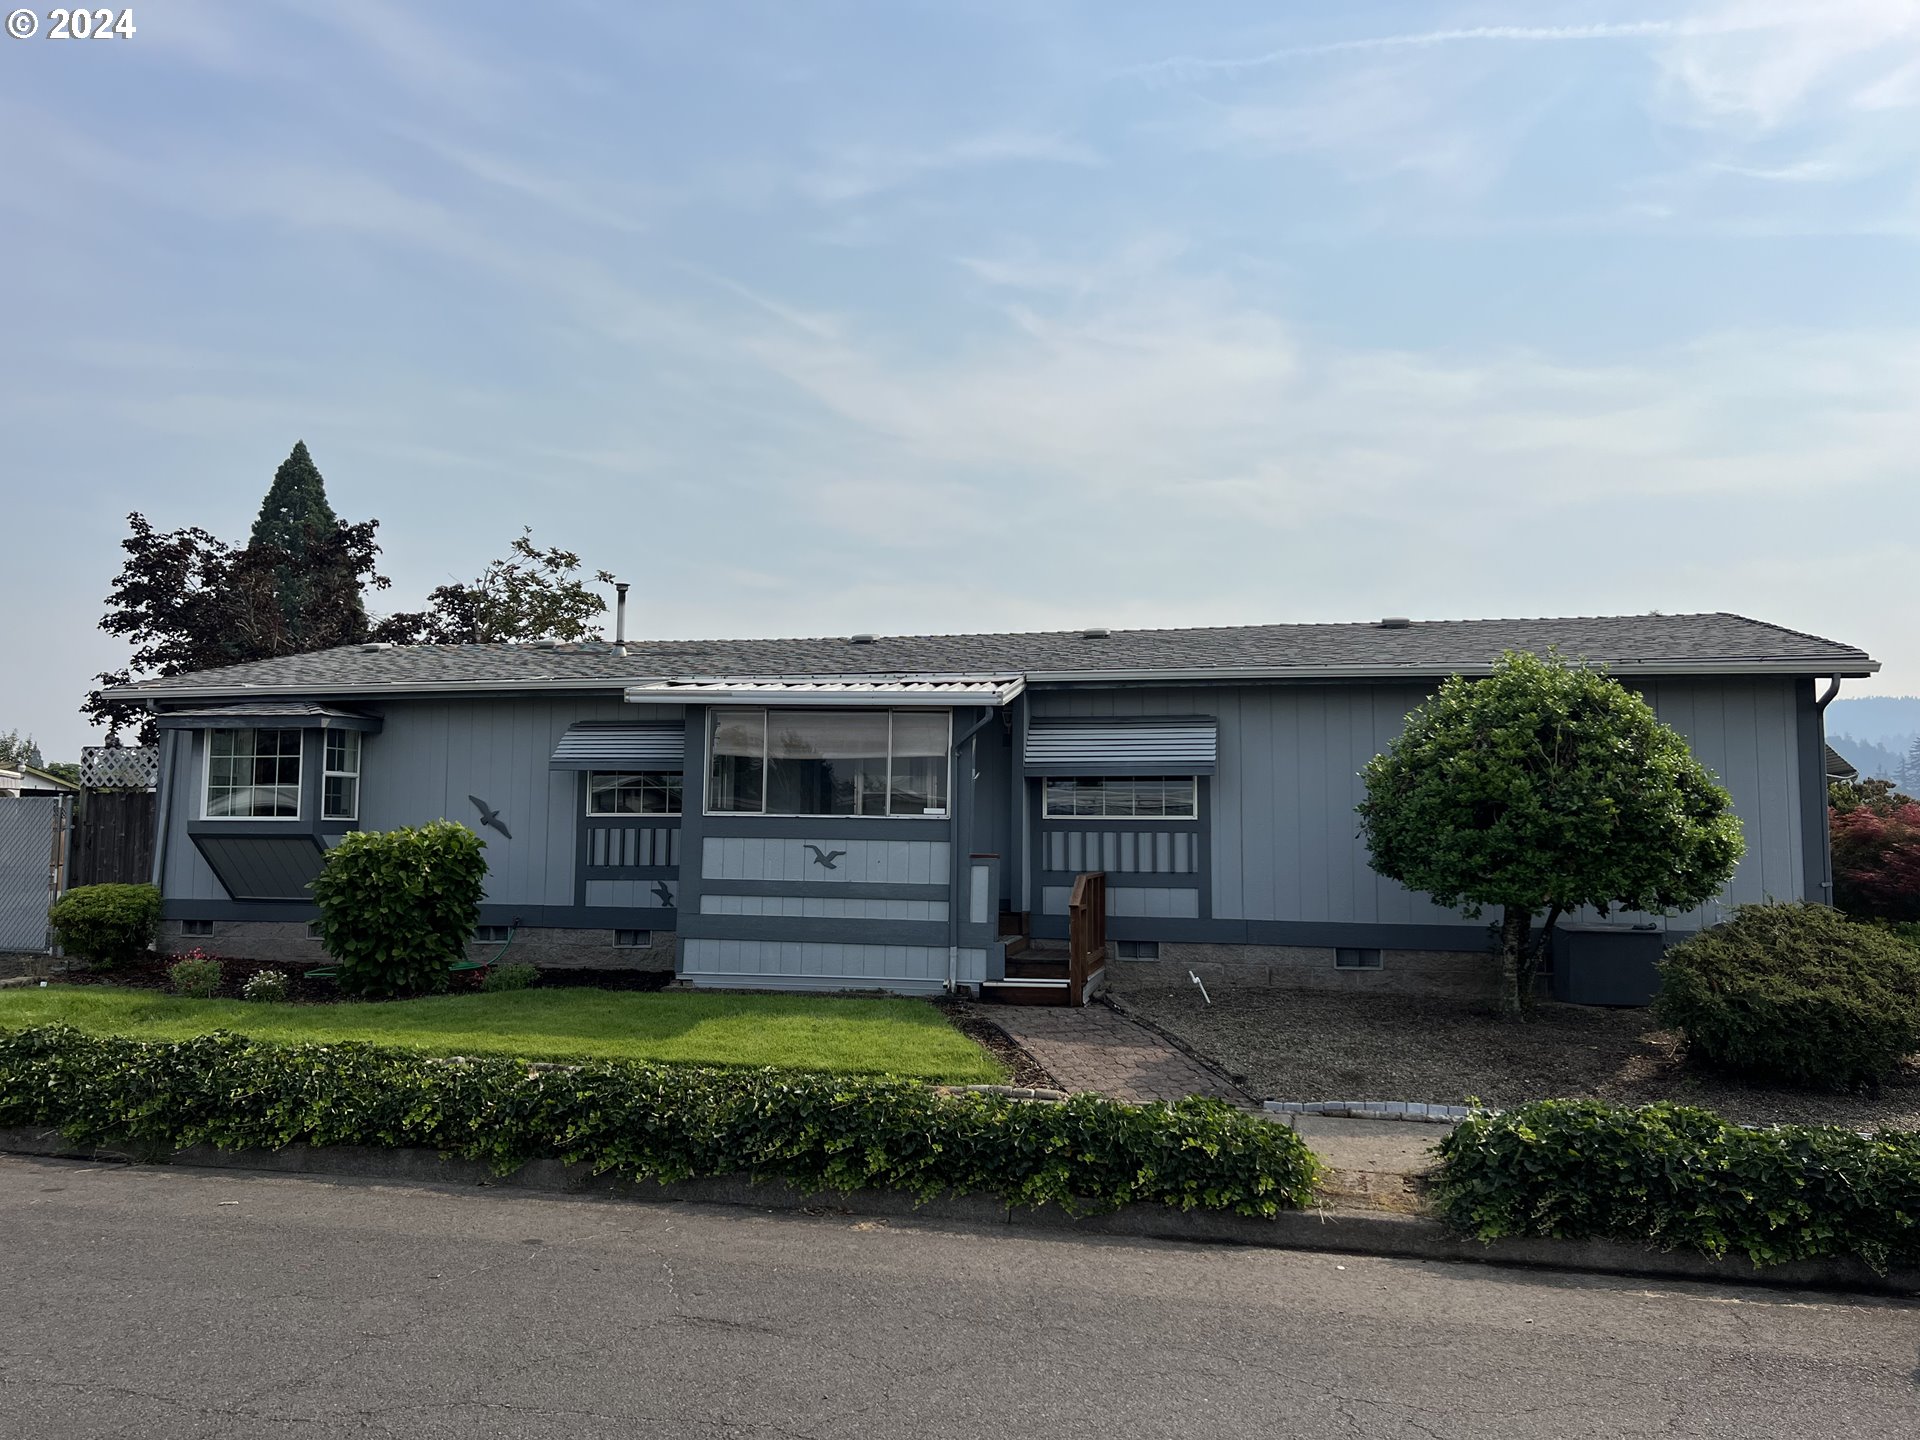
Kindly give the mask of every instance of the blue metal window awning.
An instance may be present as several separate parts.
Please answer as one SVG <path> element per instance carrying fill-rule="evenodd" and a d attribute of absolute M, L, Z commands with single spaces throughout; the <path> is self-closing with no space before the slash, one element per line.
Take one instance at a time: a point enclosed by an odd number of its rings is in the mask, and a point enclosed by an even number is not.
<path fill-rule="evenodd" d="M 1217 721 L 1212 717 L 1112 717 L 1096 719 L 1034 719 L 1029 726 L 1022 763 L 1028 774 L 1064 776 L 1173 776 L 1214 774 L 1217 761 Z"/>
<path fill-rule="evenodd" d="M 561 738 L 551 758 L 550 769 L 584 771 L 652 771 L 679 772 L 684 769 L 685 723 L 641 724 L 622 722 L 582 722 L 571 725 Z"/>

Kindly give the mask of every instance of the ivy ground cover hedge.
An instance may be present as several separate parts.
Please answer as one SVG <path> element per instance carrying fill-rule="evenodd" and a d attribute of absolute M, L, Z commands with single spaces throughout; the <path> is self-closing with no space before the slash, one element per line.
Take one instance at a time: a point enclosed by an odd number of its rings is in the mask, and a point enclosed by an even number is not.
<path fill-rule="evenodd" d="M 1870 1136 L 1835 1127 L 1789 1126 L 1754 1130 L 1731 1124 L 1709 1111 L 1665 1103 L 1629 1108 L 1582 1100 L 1549 1100 L 1467 1119 L 1444 1140 L 1435 1200 L 1449 1224 L 1485 1239 L 1504 1237 L 1600 1238 L 1722 1255 L 1735 1252 L 1762 1266 L 1795 1260 L 1857 1258 L 1878 1269 L 1920 1263 L 1920 1133 L 1886 1132 Z"/>
<path fill-rule="evenodd" d="M 364 1045 L 274 1045 L 223 1033 L 168 1044 L 51 1027 L 0 1034 L 0 1127 L 57 1126 L 73 1143 L 170 1149 L 202 1144 L 229 1150 L 278 1149 L 291 1144 L 420 1147 L 486 1163 L 502 1174 L 534 1159 L 557 1158 L 630 1179 L 670 1181 L 743 1173 L 812 1191 L 878 1188 L 925 1197 L 987 1192 L 1021 1207 L 1055 1203 L 1085 1213 L 1144 1201 L 1265 1217 L 1308 1202 L 1318 1166 L 1294 1132 L 1214 1100 L 1133 1107 L 1084 1095 L 1057 1106 L 977 1093 L 945 1094 L 907 1080 L 607 1062 L 537 1069 L 513 1059 L 438 1060 Z"/>

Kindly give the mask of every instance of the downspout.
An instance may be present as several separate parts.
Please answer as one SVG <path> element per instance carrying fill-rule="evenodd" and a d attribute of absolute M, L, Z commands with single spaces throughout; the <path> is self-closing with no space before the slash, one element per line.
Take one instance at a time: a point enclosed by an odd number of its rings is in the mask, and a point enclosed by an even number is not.
<path fill-rule="evenodd" d="M 990 707 L 984 710 L 982 717 L 953 742 L 952 752 L 955 757 L 966 747 L 965 790 L 956 781 L 952 798 L 950 828 L 951 833 L 949 904 L 949 962 L 945 990 L 948 995 L 956 994 L 958 986 L 957 974 L 963 872 L 970 882 L 971 864 L 972 797 L 978 733 L 995 719 L 995 711 Z M 966 801 L 964 835 L 962 823 L 961 800 L 963 793 Z"/>
<path fill-rule="evenodd" d="M 1825 711 L 1839 693 L 1842 681 L 1840 676 L 1832 676 L 1826 690 L 1816 701 L 1815 709 L 1819 725 L 1822 824 L 1820 828 L 1823 850 L 1822 901 L 1830 907 L 1833 903 L 1834 883 L 1831 847 L 1831 800 L 1827 788 L 1826 772 Z"/>

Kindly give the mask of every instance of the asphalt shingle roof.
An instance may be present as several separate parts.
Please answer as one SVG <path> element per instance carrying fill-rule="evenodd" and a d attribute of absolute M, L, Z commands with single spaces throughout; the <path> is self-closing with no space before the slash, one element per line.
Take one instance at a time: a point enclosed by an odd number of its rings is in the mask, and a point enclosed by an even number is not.
<path fill-rule="evenodd" d="M 1034 682 L 1135 674 L 1232 673 L 1293 677 L 1402 674 L 1415 678 L 1484 670 L 1507 648 L 1543 652 L 1551 647 L 1624 673 L 1685 670 L 1861 676 L 1879 667 L 1857 648 L 1729 613 L 1416 622 L 1399 629 L 1370 623 L 1264 625 L 1178 629 L 879 637 L 868 645 L 841 638 L 629 642 L 624 656 L 605 643 L 342 648 L 145 681 L 108 693 L 141 698 L 240 696 L 263 693 L 330 695 L 487 686 L 574 689 L 603 680 L 609 688 L 644 678 L 697 676 L 1026 675 Z"/>

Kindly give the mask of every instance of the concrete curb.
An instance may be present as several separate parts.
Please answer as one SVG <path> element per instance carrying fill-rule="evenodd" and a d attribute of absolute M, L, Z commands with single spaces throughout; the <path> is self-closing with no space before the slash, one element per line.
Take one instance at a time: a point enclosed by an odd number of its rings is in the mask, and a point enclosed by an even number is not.
<path fill-rule="evenodd" d="M 1018 1209 L 987 1195 L 944 1197 L 920 1204 L 898 1191 L 803 1194 L 788 1186 L 735 1175 L 667 1184 L 623 1180 L 555 1160 L 537 1160 L 502 1178 L 482 1164 L 416 1149 L 290 1146 L 278 1151 L 225 1152 L 202 1146 L 171 1152 L 90 1149 L 68 1143 L 57 1131 L 0 1128 L 0 1153 L 121 1163 L 152 1163 L 403 1183 L 502 1188 L 539 1193 L 583 1194 L 650 1203 L 693 1203 L 844 1213 L 1138 1238 L 1497 1265 L 1739 1285 L 1857 1291 L 1898 1296 L 1920 1296 L 1920 1269 L 1877 1275 L 1858 1261 L 1807 1261 L 1760 1269 L 1743 1259 L 1714 1260 L 1685 1252 L 1661 1252 L 1610 1241 L 1502 1240 L 1486 1243 L 1461 1237 L 1426 1217 L 1353 1210 L 1285 1211 L 1272 1220 L 1143 1204 L 1108 1214 L 1074 1217 L 1054 1206 Z"/>
<path fill-rule="evenodd" d="M 1467 1117 L 1471 1112 L 1468 1107 L 1434 1103 L 1372 1100 L 1305 1102 L 1269 1100 L 1263 1102 L 1264 1112 L 1288 1116 L 1307 1115 L 1362 1119 L 1392 1120 L 1451 1125 Z"/>

